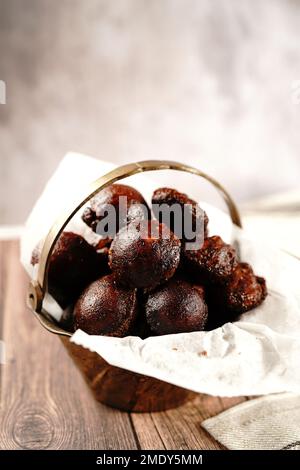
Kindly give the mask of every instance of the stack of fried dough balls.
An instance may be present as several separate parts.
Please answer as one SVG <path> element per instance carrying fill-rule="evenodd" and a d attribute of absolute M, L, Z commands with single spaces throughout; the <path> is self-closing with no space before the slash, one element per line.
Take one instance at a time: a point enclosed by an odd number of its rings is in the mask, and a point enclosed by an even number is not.
<path fill-rule="evenodd" d="M 79 328 L 90 334 L 123 337 L 129 335 L 137 335 L 142 337 L 198 331 L 217 327 L 260 305 L 267 295 L 266 283 L 263 278 L 255 275 L 250 265 L 238 260 L 235 249 L 216 235 L 208 236 L 209 222 L 206 214 L 197 203 L 186 195 L 170 188 L 158 188 L 152 196 L 152 213 L 142 195 L 134 187 L 118 184 L 113 184 L 99 192 L 90 202 L 83 212 L 82 219 L 92 231 L 98 234 L 97 242 L 92 246 L 82 236 L 69 232 L 63 232 L 55 246 L 49 262 L 48 288 L 50 293 L 65 311 L 62 322 L 71 332 Z M 97 232 L 109 207 L 114 207 L 117 218 L 115 233 L 106 234 Z M 194 229 L 201 231 L 199 246 L 194 245 L 177 228 L 185 223 L 185 217 L 189 219 Z M 174 204 L 181 208 L 181 224 L 177 224 L 172 217 L 162 223 L 160 215 L 160 207 L 173 209 Z M 39 262 L 39 248 L 32 254 L 32 265 Z M 126 200 L 126 209 L 121 218 L 120 200 Z"/>

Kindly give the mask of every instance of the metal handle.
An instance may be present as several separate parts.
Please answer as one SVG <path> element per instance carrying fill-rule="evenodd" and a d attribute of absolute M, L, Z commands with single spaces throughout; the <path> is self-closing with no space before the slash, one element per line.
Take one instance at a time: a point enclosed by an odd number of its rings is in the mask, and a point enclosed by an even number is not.
<path fill-rule="evenodd" d="M 219 192 L 222 196 L 226 204 L 233 223 L 241 228 L 242 226 L 240 215 L 236 205 L 230 195 L 220 183 L 210 176 L 199 170 L 188 165 L 172 161 L 156 160 L 147 160 L 118 167 L 95 181 L 84 190 L 79 196 L 70 210 L 61 214 L 52 227 L 47 235 L 43 245 L 39 263 L 37 281 L 31 281 L 28 293 L 28 302 L 33 311 L 43 316 L 42 307 L 44 296 L 47 289 L 47 277 L 50 259 L 55 244 L 64 229 L 77 211 L 87 202 L 101 190 L 107 186 L 124 178 L 147 171 L 170 170 L 182 171 L 199 176 L 210 182 Z M 61 335 L 62 329 L 54 327 L 51 331 Z M 49 325 L 43 325 L 49 330 Z"/>

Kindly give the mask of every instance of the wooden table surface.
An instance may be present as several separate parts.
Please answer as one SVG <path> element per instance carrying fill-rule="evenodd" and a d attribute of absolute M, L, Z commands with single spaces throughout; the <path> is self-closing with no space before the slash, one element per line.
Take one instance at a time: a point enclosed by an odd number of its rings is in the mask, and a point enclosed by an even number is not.
<path fill-rule="evenodd" d="M 19 246 L 17 241 L 0 241 L 0 338 L 5 342 L 6 354 L 6 363 L 0 366 L 1 394 L 0 435 L 0 449 L 99 449 L 103 450 L 120 449 L 223 449 L 200 425 L 203 420 L 247 399 L 243 397 L 226 399 L 200 395 L 195 401 L 176 409 L 158 413 L 140 414 L 123 412 L 109 408 L 95 401 L 83 379 L 57 337 L 43 330 L 25 304 L 25 300 L 28 278 L 19 262 Z"/>

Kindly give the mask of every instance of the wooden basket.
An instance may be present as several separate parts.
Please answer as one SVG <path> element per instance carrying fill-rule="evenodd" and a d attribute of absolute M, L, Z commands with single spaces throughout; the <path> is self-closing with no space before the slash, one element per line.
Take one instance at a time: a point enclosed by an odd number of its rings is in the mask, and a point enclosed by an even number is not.
<path fill-rule="evenodd" d="M 140 412 L 160 411 L 176 407 L 194 398 L 196 394 L 190 391 L 150 377 L 138 374 L 110 365 L 97 354 L 70 342 L 69 338 L 72 334 L 59 326 L 43 308 L 43 301 L 47 286 L 47 277 L 50 257 L 56 242 L 64 229 L 77 211 L 92 197 L 107 186 L 129 176 L 147 171 L 164 170 L 173 170 L 187 172 L 201 177 L 210 182 L 220 193 L 226 203 L 233 223 L 241 228 L 241 221 L 237 207 L 227 191 L 216 180 L 197 169 L 184 164 L 170 161 L 161 161 L 151 160 L 121 166 L 101 177 L 90 185 L 83 193 L 68 212 L 61 215 L 48 233 L 43 245 L 38 270 L 37 280 L 31 280 L 28 291 L 28 304 L 43 327 L 50 332 L 59 336 L 67 350 L 82 373 L 98 401 L 122 410 Z"/>

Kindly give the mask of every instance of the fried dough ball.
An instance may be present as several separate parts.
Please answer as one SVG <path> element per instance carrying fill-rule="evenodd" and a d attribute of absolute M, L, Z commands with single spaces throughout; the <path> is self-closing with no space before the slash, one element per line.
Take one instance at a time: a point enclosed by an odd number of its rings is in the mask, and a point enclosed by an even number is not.
<path fill-rule="evenodd" d="M 231 245 L 227 244 L 218 236 L 213 236 L 205 239 L 202 247 L 197 250 L 184 250 L 184 258 L 188 269 L 192 269 L 197 277 L 198 275 L 202 283 L 203 280 L 215 282 L 224 282 L 233 272 L 237 265 L 237 258 L 235 250 Z"/>
<path fill-rule="evenodd" d="M 74 310 L 74 317 L 75 329 L 81 329 L 89 334 L 122 337 L 126 336 L 131 332 L 137 313 L 137 300 L 136 289 L 128 290 L 116 285 L 114 276 L 110 274 L 93 282 L 83 292 L 76 303 Z"/>
<path fill-rule="evenodd" d="M 214 329 L 222 325 L 227 322 L 235 321 L 239 315 L 253 309 L 261 304 L 267 296 L 267 289 L 265 279 L 254 274 L 251 266 L 246 263 L 239 263 L 230 277 L 224 285 L 215 285 L 211 284 L 206 291 L 209 310 L 209 315 L 207 329 Z"/>
<path fill-rule="evenodd" d="M 205 290 L 206 296 L 206 300 L 208 307 L 208 320 L 205 327 L 205 330 L 212 330 L 222 326 L 226 323 L 236 321 L 238 314 L 232 312 L 226 307 L 224 293 L 224 286 L 220 284 L 211 283 L 206 285 Z"/>
<path fill-rule="evenodd" d="M 91 282 L 108 272 L 108 265 L 104 255 L 99 253 L 80 236 L 71 232 L 63 232 L 59 238 L 53 250 L 50 260 L 48 275 L 48 291 L 53 297 L 63 308 L 76 300 L 84 288 Z M 40 252 L 39 245 L 33 252 L 31 262 L 33 265 L 39 262 Z"/>
<path fill-rule="evenodd" d="M 224 306 L 231 312 L 239 314 L 250 310 L 260 305 L 267 296 L 267 291 L 266 282 L 264 278 L 255 275 L 251 266 L 247 263 L 239 263 L 228 281 L 224 287 Z"/>
<path fill-rule="evenodd" d="M 185 281 L 173 278 L 164 285 L 153 292 L 149 294 L 145 307 L 146 314 L 146 318 L 151 330 L 158 335 L 181 333 L 186 332 L 199 331 L 203 330 L 207 320 L 208 310 L 205 300 L 203 287 L 192 285 Z"/>
<path fill-rule="evenodd" d="M 93 198 L 89 202 L 90 206 L 85 209 L 82 216 L 82 219 L 93 231 L 98 233 L 97 228 L 98 222 L 102 220 L 106 215 L 106 212 L 109 206 L 113 206 L 116 211 L 116 232 L 125 225 L 130 222 L 144 220 L 150 218 L 150 211 L 146 202 L 141 194 L 136 190 L 130 186 L 119 184 L 112 184 L 102 190 Z M 127 210 L 119 223 L 120 197 L 126 198 Z M 99 235 L 107 235 L 105 234 L 99 233 Z"/>
<path fill-rule="evenodd" d="M 132 223 L 120 230 L 112 242 L 109 252 L 109 266 L 120 284 L 133 288 L 147 288 L 152 289 L 173 276 L 179 264 L 180 258 L 181 245 L 180 240 L 164 225 L 155 220 L 139 224 Z"/>
<path fill-rule="evenodd" d="M 157 219 L 161 221 L 159 218 L 159 209 L 158 205 L 165 204 L 169 206 L 178 205 L 183 209 L 185 205 L 190 216 L 188 220 L 192 220 L 192 230 L 196 231 L 196 224 L 197 222 L 203 231 L 204 237 L 207 237 L 207 228 L 209 219 L 207 215 L 194 200 L 189 198 L 186 194 L 178 192 L 177 190 L 171 188 L 163 187 L 154 191 L 152 198 L 152 205 L 154 214 Z M 184 228 L 184 214 L 183 211 L 179 227 L 181 227 L 180 233 L 177 232 L 175 221 L 171 219 L 169 228 L 180 238 L 185 241 L 192 241 L 194 240 L 189 240 L 185 237 Z"/>

